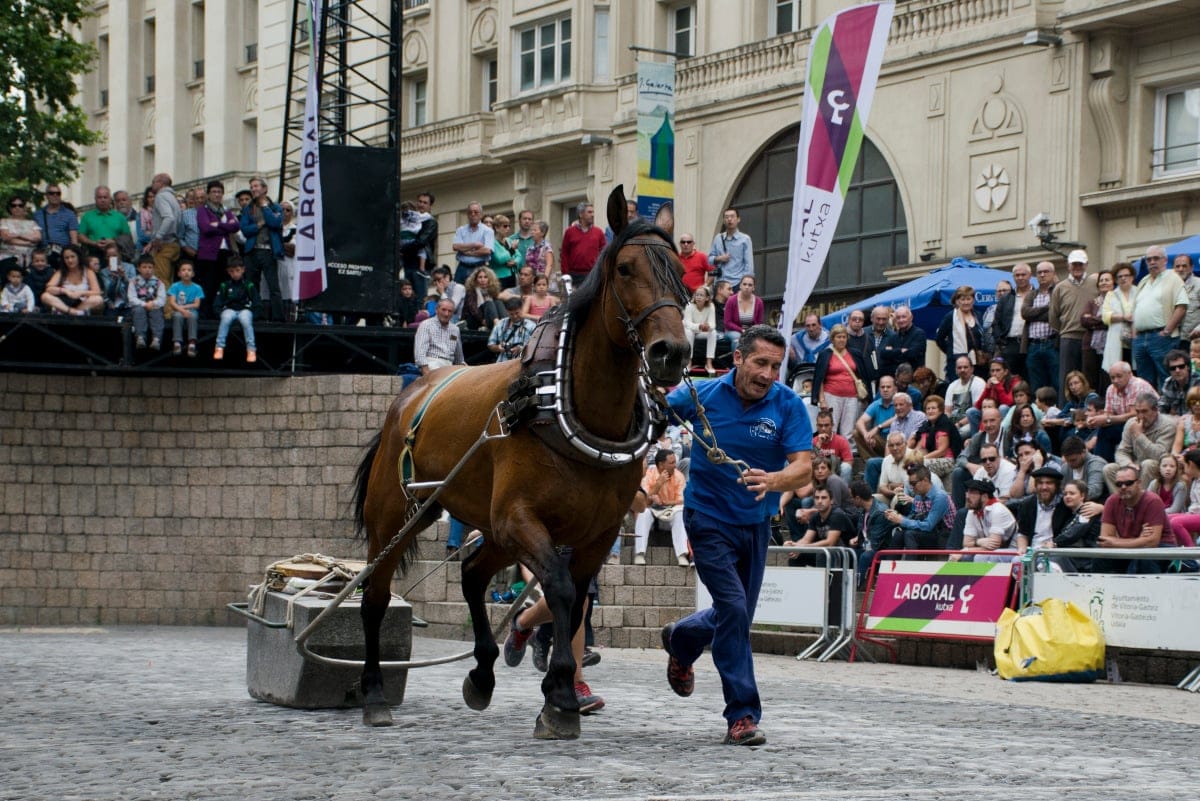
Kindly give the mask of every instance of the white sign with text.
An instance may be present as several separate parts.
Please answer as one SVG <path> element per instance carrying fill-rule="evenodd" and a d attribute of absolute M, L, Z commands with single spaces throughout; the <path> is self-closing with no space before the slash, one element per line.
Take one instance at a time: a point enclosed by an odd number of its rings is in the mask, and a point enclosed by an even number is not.
<path fill-rule="evenodd" d="M 820 627 L 824 624 L 828 570 L 821 568 L 767 567 L 752 623 L 761 624 Z M 701 610 L 711 607 L 712 599 L 704 584 L 698 580 L 696 586 L 696 609 Z"/>
<path fill-rule="evenodd" d="M 1119 647 L 1189 651 L 1200 651 L 1200 576 L 1181 574 L 1148 575 L 1076 574 L 1039 574 L 1035 577 L 1031 600 L 1036 602 L 1050 597 L 1073 602 L 1092 617 L 1101 628 L 1106 644 Z"/>

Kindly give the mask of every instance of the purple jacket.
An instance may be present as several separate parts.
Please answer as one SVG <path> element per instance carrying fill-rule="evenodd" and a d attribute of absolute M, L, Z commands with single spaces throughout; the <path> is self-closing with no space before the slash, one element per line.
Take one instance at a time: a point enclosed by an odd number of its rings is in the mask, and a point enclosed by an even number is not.
<path fill-rule="evenodd" d="M 726 331 L 742 332 L 743 328 L 740 321 L 740 311 L 738 303 L 738 296 L 736 292 L 727 299 L 723 317 Z M 757 325 L 762 323 L 764 319 L 765 305 L 761 297 L 755 296 L 755 306 L 752 324 Z"/>
<path fill-rule="evenodd" d="M 215 261 L 218 257 L 222 241 L 239 230 L 240 226 L 236 215 L 229 209 L 224 210 L 223 216 L 218 218 L 205 203 L 197 208 L 197 222 L 199 229 L 199 245 L 197 253 L 197 260 L 208 261 Z M 227 242 L 232 252 L 237 252 L 236 247 L 232 244 Z"/>

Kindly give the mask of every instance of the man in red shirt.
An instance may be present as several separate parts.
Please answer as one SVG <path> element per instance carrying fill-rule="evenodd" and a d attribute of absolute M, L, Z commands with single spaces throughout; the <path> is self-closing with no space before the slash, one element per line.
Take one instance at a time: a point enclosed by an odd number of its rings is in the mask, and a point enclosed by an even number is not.
<path fill-rule="evenodd" d="M 1116 471 L 1115 482 L 1116 492 L 1105 501 L 1098 546 L 1102 548 L 1143 548 L 1174 547 L 1176 542 L 1162 501 L 1156 494 L 1144 491 L 1141 484 L 1139 467 L 1135 465 L 1123 465 Z M 1161 573 L 1168 562 L 1149 559 L 1111 560 L 1096 560 L 1097 567 L 1108 572 L 1139 573 Z"/>
<path fill-rule="evenodd" d="M 709 282 L 713 268 L 710 264 L 705 253 L 695 249 L 695 240 L 693 235 L 689 233 L 684 233 L 679 240 L 680 251 L 679 256 L 684 267 L 683 282 L 690 292 L 694 293 L 699 287 L 705 285 Z"/>
<path fill-rule="evenodd" d="M 603 230 L 594 225 L 594 209 L 592 204 L 585 201 L 577 205 L 578 220 L 569 227 L 564 234 L 560 248 L 561 272 L 574 278 L 583 278 L 591 271 L 607 242 Z"/>
<path fill-rule="evenodd" d="M 833 417 L 831 412 L 822 410 L 816 414 L 816 434 L 813 439 L 813 447 L 814 455 L 819 454 L 830 459 L 831 466 L 848 485 L 851 475 L 853 458 L 848 440 L 843 436 L 833 432 Z"/>

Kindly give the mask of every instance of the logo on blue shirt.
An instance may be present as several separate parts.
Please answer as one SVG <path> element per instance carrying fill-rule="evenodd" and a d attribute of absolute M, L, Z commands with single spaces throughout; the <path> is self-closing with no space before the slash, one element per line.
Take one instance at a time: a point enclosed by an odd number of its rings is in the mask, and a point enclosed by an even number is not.
<path fill-rule="evenodd" d="M 750 435 L 755 438 L 762 439 L 774 442 L 778 442 L 778 431 L 775 421 L 766 417 L 761 418 L 750 427 Z"/>

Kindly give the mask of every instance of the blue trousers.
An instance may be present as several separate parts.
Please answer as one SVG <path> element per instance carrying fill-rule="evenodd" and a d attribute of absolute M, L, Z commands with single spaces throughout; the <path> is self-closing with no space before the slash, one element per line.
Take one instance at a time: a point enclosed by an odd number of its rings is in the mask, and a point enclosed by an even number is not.
<path fill-rule="evenodd" d="M 1177 346 L 1178 340 L 1174 338 L 1165 336 L 1157 331 L 1137 334 L 1133 341 L 1132 351 L 1136 374 L 1147 381 L 1158 391 L 1167 376 L 1163 363 L 1166 353 Z"/>
<path fill-rule="evenodd" d="M 1038 342 L 1030 342 L 1026 356 L 1026 369 L 1027 373 L 1025 377 L 1033 392 L 1043 386 L 1050 386 L 1058 390 L 1059 374 L 1059 345 L 1057 339 Z"/>
<path fill-rule="evenodd" d="M 733 525 L 685 507 L 684 520 L 692 546 L 697 574 L 713 598 L 713 606 L 682 619 L 675 625 L 671 645 L 674 654 L 685 666 L 695 662 L 706 647 L 711 646 L 713 661 L 720 675 L 725 702 L 724 716 L 730 724 L 747 716 L 758 722 L 761 718 L 761 702 L 755 679 L 750 639 L 750 627 L 764 575 L 766 556 L 771 534 L 769 519 L 748 525 Z"/>

